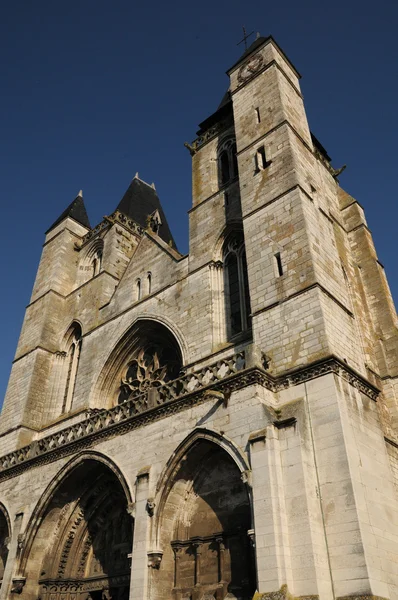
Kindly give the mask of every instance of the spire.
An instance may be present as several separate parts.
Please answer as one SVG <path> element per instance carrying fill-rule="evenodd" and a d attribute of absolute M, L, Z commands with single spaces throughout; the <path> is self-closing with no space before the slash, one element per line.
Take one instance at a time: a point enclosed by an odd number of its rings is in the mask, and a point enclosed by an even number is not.
<path fill-rule="evenodd" d="M 81 189 L 75 198 L 72 202 L 60 216 L 56 220 L 46 232 L 46 234 L 54 228 L 66 218 L 71 218 L 85 227 L 89 229 L 91 228 L 88 217 L 83 198 L 83 193 Z"/>
<path fill-rule="evenodd" d="M 168 244 L 175 248 L 176 246 L 155 188 L 153 184 L 149 184 L 140 179 L 137 172 L 131 183 L 118 205 L 117 210 L 123 213 L 144 228 L 148 228 L 148 223 L 152 222 L 155 217 L 159 225 L 156 233 Z"/>

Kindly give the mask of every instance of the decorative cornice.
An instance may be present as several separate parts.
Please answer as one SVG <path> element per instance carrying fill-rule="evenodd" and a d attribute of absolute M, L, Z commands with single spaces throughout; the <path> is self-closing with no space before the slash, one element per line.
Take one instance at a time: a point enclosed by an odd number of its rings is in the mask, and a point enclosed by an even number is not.
<path fill-rule="evenodd" d="M 229 117 L 229 119 L 221 121 L 215 124 L 202 134 L 197 137 L 191 144 L 185 141 L 184 145 L 189 151 L 192 156 L 206 144 L 225 130 L 232 126 L 232 121 Z"/>
<path fill-rule="evenodd" d="M 75 244 L 76 249 L 80 250 L 89 242 L 116 223 L 122 226 L 130 232 L 142 237 L 145 230 L 144 228 L 121 212 L 117 210 L 109 216 L 107 216 L 95 227 L 84 236 L 80 244 Z"/>
<path fill-rule="evenodd" d="M 275 377 L 266 371 L 267 363 L 262 361 L 255 363 L 250 360 L 250 353 L 246 350 L 220 360 L 195 372 L 191 372 L 158 388 L 156 398 L 151 395 L 143 394 L 107 410 L 95 409 L 87 413 L 87 418 L 55 433 L 34 441 L 27 445 L 0 458 L 0 480 L 14 476 L 31 467 L 46 464 L 96 444 L 100 440 L 122 435 L 128 432 L 202 403 L 214 400 L 214 395 L 211 391 L 219 392 L 227 399 L 232 392 L 257 384 L 273 392 L 278 392 L 331 373 L 341 378 L 373 400 L 377 400 L 379 390 L 344 363 L 335 357 L 325 359 L 283 375 Z"/>

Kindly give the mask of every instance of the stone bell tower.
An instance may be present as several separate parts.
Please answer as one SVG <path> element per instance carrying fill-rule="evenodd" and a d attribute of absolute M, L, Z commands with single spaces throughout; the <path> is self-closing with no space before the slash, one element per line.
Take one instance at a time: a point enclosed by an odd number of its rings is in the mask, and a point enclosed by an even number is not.
<path fill-rule="evenodd" d="M 26 313 L 0 421 L 0 600 L 19 597 L 25 600 L 229 600 L 398 600 L 398 340 L 396 311 L 361 206 L 342 189 L 330 157 L 308 127 L 297 71 L 272 37 L 258 38 L 229 70 L 229 87 L 216 111 L 200 124 L 196 140 L 187 145 L 192 157 L 193 188 L 188 255 L 178 253 L 155 187 L 135 176 L 117 207 L 96 226 L 90 226 L 81 193 L 48 230 L 32 296 Z"/>
<path fill-rule="evenodd" d="M 213 335 L 236 344 L 249 341 L 267 357 L 273 392 L 263 403 L 276 409 L 277 419 L 273 426 L 252 433 L 249 442 L 253 475 L 253 491 L 258 591 L 269 593 L 285 585 L 297 595 L 317 595 L 321 598 L 343 598 L 354 594 L 369 597 L 397 598 L 398 515 L 396 502 L 398 462 L 397 398 L 398 352 L 397 318 L 382 265 L 378 260 L 362 207 L 340 187 L 338 177 L 343 170 L 334 168 L 324 147 L 309 129 L 299 82 L 299 73 L 272 37 L 258 38 L 228 71 L 230 86 L 216 112 L 200 125 L 197 139 L 188 146 L 193 157 L 193 207 L 191 211 L 191 264 L 196 266 L 215 257 L 221 260 L 219 269 L 224 271 L 225 320 L 231 320 L 233 288 L 224 254 L 211 253 L 223 231 L 241 228 L 244 238 L 248 293 L 247 330 L 232 336 L 213 302 Z M 215 300 L 220 280 L 214 277 L 212 283 Z M 297 425 L 302 428 L 300 442 L 296 439 Z M 301 500 L 294 496 L 301 485 Z"/>

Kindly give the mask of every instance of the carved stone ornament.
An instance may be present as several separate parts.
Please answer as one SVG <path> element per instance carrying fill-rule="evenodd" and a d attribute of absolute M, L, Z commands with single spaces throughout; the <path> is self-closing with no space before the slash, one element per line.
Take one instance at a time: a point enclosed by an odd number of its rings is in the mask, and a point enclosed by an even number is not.
<path fill-rule="evenodd" d="M 255 54 L 248 59 L 241 67 L 238 74 L 238 81 L 243 82 L 251 77 L 262 68 L 264 60 L 262 54 Z"/>
<path fill-rule="evenodd" d="M 148 552 L 148 567 L 154 568 L 155 569 L 159 569 L 160 567 L 163 555 L 163 551 L 159 550 L 155 551 Z"/>
<path fill-rule="evenodd" d="M 26 577 L 16 577 L 18 578 L 13 578 L 12 583 L 11 593 L 20 594 L 21 594 L 26 581 Z"/>
<path fill-rule="evenodd" d="M 133 518 L 135 518 L 136 507 L 135 502 L 129 502 L 126 509 L 128 514 Z"/>
<path fill-rule="evenodd" d="M 252 471 L 248 469 L 248 470 L 243 471 L 241 474 L 241 478 L 242 482 L 248 486 L 248 487 L 252 487 Z"/>
<path fill-rule="evenodd" d="M 17 540 L 17 547 L 19 551 L 23 549 L 24 544 L 25 540 L 25 534 L 19 534 Z"/>
<path fill-rule="evenodd" d="M 249 529 L 247 532 L 248 537 L 250 541 L 251 546 L 254 548 L 255 546 L 255 530 L 253 529 Z"/>
<path fill-rule="evenodd" d="M 151 517 L 153 516 L 156 504 L 155 503 L 153 498 L 149 498 L 147 501 L 146 507 L 148 515 Z"/>

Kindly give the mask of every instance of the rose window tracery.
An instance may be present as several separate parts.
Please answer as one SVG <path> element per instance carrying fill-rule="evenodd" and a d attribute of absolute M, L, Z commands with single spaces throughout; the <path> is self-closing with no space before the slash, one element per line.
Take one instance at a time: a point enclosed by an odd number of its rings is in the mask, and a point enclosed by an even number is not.
<path fill-rule="evenodd" d="M 118 402 L 120 403 L 147 393 L 151 389 L 157 388 L 178 377 L 180 369 L 179 362 L 172 351 L 154 345 L 147 348 L 140 349 L 136 355 L 129 363 L 121 380 L 120 390 Z"/>

